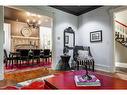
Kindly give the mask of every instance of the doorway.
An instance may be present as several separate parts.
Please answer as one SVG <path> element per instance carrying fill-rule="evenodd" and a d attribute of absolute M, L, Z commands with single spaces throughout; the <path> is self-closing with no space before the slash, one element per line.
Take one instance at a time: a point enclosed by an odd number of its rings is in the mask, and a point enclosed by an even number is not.
<path fill-rule="evenodd" d="M 7 6 L 5 7 L 4 8 L 4 33 L 5 37 L 4 42 L 4 52 L 5 50 L 6 54 L 4 54 L 4 65 L 5 79 L 13 79 L 18 82 L 23 81 L 27 79 L 30 79 L 45 75 L 49 74 L 48 70 L 51 68 L 52 62 L 52 18 L 47 16 L 35 13 L 32 13 L 24 10 L 20 10 Z M 25 57 L 24 56 L 23 58 L 24 54 L 26 54 Z M 27 76 L 30 75 L 32 76 Z"/>
<path fill-rule="evenodd" d="M 116 72 L 125 73 L 127 73 L 127 14 L 126 16 L 127 12 L 127 8 L 123 8 L 123 9 L 117 11 L 113 13 L 114 28 L 115 36 L 115 46 L 114 44 L 115 50 L 115 68 Z"/>

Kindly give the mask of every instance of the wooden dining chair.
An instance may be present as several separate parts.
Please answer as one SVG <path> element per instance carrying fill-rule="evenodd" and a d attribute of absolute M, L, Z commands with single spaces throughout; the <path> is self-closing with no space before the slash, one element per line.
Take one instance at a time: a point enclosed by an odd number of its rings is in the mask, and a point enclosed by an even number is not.
<path fill-rule="evenodd" d="M 10 53 L 8 57 L 7 52 L 4 48 L 4 61 L 6 69 L 8 67 L 14 68 L 12 67 L 14 67 L 14 63 L 15 61 L 17 65 L 18 62 L 18 57 L 16 56 L 14 56 Z"/>

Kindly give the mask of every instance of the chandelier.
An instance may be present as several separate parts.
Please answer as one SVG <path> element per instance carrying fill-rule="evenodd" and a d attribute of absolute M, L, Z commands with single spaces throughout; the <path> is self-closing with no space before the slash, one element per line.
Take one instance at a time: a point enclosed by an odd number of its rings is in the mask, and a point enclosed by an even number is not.
<path fill-rule="evenodd" d="M 27 20 L 26 21 L 29 27 L 32 28 L 39 28 L 39 27 L 41 24 L 41 16 L 39 15 L 27 12 Z"/>

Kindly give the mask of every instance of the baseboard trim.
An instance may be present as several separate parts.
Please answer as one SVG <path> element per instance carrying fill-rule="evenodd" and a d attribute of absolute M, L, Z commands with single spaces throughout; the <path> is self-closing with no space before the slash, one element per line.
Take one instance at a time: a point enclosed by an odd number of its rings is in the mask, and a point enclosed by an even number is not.
<path fill-rule="evenodd" d="M 127 63 L 124 63 L 116 62 L 116 67 L 122 67 L 127 68 Z"/>
<path fill-rule="evenodd" d="M 95 70 L 97 70 L 107 72 L 115 72 L 115 71 L 114 67 L 102 65 L 96 64 L 95 66 Z"/>
<path fill-rule="evenodd" d="M 0 80 L 4 80 L 4 78 L 1 74 L 0 79 Z"/>

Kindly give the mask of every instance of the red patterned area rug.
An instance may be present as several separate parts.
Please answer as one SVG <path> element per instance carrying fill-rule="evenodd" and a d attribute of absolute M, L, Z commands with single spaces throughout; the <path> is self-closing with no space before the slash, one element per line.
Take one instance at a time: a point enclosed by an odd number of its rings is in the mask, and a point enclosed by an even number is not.
<path fill-rule="evenodd" d="M 13 72 L 22 71 L 26 70 L 27 71 L 34 69 L 36 69 L 44 67 L 51 68 L 51 62 L 41 62 L 39 63 L 34 63 L 32 66 L 32 63 L 29 63 L 29 65 L 26 63 L 23 64 L 19 67 L 18 68 L 15 64 L 12 69 L 12 66 L 8 66 L 7 68 L 5 67 L 4 71 L 5 69 L 5 73 Z"/>

